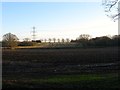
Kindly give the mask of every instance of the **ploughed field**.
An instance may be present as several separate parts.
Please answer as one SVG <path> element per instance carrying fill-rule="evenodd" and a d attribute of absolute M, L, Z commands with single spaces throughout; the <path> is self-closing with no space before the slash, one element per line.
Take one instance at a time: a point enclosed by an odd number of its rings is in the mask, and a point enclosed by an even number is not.
<path fill-rule="evenodd" d="M 2 54 L 2 58 L 3 80 L 3 88 L 119 88 L 119 85 L 120 81 L 118 80 L 119 66 L 120 63 L 118 58 L 119 58 L 118 54 L 119 48 L 115 47 L 111 48 L 101 48 L 81 49 L 34 49 L 21 49 L 11 50 L 3 49 Z"/>

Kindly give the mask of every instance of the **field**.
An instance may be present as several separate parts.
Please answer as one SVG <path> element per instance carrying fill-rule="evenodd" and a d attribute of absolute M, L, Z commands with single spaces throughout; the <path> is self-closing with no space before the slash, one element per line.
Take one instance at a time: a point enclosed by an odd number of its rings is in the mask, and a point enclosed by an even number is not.
<path fill-rule="evenodd" d="M 3 89 L 6 88 L 102 88 L 119 88 L 119 83 L 120 83 L 118 75 L 119 71 L 119 65 L 120 63 L 118 54 L 119 48 L 115 47 L 109 48 L 111 47 L 107 48 L 99 48 L 73 49 L 59 49 L 43 49 L 45 48 L 39 49 L 41 48 L 33 49 L 17 49 L 13 50 L 3 49 L 2 53 L 3 61 L 2 59 L 3 67 Z"/>

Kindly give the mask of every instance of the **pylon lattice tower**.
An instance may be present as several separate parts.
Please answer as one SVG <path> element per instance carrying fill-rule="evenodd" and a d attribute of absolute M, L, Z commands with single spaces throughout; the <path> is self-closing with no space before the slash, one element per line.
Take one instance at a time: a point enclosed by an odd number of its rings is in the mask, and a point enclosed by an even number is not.
<path fill-rule="evenodd" d="M 36 30 L 35 32 L 36 27 L 34 25 L 33 27 L 32 30 L 33 28 L 32 35 L 34 42 L 36 39 Z"/>

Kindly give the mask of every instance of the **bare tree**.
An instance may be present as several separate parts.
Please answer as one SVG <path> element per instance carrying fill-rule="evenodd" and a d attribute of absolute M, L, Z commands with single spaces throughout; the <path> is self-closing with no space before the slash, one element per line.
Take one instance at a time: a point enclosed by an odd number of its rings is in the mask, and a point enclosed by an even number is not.
<path fill-rule="evenodd" d="M 66 38 L 66 42 L 70 42 L 70 39 L 68 38 Z"/>
<path fill-rule="evenodd" d="M 52 39 L 51 38 L 48 39 L 49 41 L 50 44 Z"/>
<path fill-rule="evenodd" d="M 65 41 L 66 40 L 62 38 L 61 42 L 62 41 L 63 44 Z"/>
<path fill-rule="evenodd" d="M 10 33 L 6 33 L 8 34 L 3 35 L 3 40 L 2 40 L 4 45 L 7 47 L 12 48 L 16 47 L 18 44 L 18 40 L 19 40 L 16 35 Z"/>
<path fill-rule="evenodd" d="M 77 38 L 80 39 L 84 39 L 89 40 L 91 36 L 88 34 L 82 34 Z"/>
<path fill-rule="evenodd" d="M 46 44 L 47 39 L 44 39 L 44 40 Z"/>
<path fill-rule="evenodd" d="M 58 43 L 60 43 L 60 39 L 59 38 L 57 39 Z"/>
<path fill-rule="evenodd" d="M 103 4 L 105 11 L 107 16 L 111 18 L 115 21 L 118 19 L 120 19 L 120 1 L 119 3 L 120 0 L 103 0 L 102 4 Z"/>
<path fill-rule="evenodd" d="M 56 38 L 53 38 L 54 44 L 56 42 Z"/>

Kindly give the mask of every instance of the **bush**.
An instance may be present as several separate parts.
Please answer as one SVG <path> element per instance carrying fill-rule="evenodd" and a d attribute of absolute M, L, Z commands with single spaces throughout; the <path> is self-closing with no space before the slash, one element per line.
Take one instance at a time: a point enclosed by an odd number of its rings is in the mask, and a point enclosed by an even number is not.
<path fill-rule="evenodd" d="M 17 45 L 20 46 L 34 46 L 35 44 L 35 42 L 27 42 L 23 41 L 25 42 L 21 42 Z"/>

